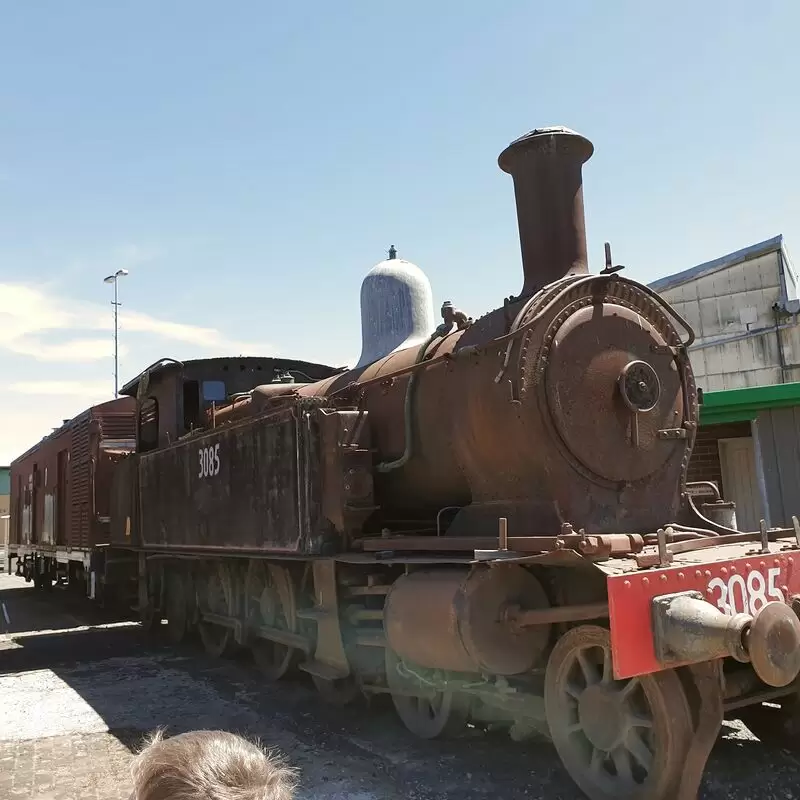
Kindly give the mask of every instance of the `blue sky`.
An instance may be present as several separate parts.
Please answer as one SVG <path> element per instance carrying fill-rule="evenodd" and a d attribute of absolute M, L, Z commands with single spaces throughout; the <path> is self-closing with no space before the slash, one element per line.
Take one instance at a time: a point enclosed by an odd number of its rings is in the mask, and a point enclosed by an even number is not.
<path fill-rule="evenodd" d="M 523 2 L 323 2 L 98 1 L 0 3 L 0 463 L 10 460 L 61 421 L 113 392 L 111 289 L 101 278 L 122 266 L 121 374 L 126 380 L 156 358 L 244 352 L 279 353 L 339 364 L 354 362 L 360 351 L 358 293 L 362 276 L 393 244 L 431 278 L 436 305 L 449 298 L 474 316 L 494 307 L 522 284 L 511 179 L 495 165 L 505 144 L 533 127 L 562 123 L 590 137 L 597 150 L 583 171 L 591 267 L 600 269 L 605 239 L 633 277 L 647 281 L 783 232 L 790 251 L 800 251 L 797 147 L 800 5 L 795 2 Z"/>

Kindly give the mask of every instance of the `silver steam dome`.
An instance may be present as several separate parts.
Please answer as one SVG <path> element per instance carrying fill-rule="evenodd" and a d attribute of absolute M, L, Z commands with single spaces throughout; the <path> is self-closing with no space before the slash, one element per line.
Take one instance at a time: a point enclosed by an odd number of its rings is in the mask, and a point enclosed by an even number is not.
<path fill-rule="evenodd" d="M 389 251 L 389 258 L 375 265 L 363 280 L 361 289 L 362 351 L 356 368 L 364 367 L 397 350 L 422 344 L 435 328 L 435 321 L 432 292 L 429 280 L 423 271 L 413 263 L 396 257 L 396 251 L 393 245 Z"/>

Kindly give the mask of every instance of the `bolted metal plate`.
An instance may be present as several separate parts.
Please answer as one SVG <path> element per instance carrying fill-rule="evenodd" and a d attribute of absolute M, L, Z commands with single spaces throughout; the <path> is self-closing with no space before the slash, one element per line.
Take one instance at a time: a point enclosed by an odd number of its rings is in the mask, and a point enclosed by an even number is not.
<path fill-rule="evenodd" d="M 676 563 L 669 567 L 612 575 L 607 580 L 613 658 L 615 678 L 622 679 L 645 674 L 691 662 L 661 663 L 656 654 L 653 632 L 652 600 L 660 595 L 694 590 L 702 594 L 706 600 L 728 615 L 746 613 L 755 616 L 766 603 L 777 601 L 790 602 L 793 596 L 800 595 L 800 551 L 787 554 L 776 551 L 767 555 L 755 554 L 707 563 Z"/>

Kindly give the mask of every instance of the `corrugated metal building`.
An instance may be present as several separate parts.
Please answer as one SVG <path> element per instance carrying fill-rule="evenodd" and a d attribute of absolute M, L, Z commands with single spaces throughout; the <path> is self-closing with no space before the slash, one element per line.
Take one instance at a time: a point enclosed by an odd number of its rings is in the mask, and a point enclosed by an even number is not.
<path fill-rule="evenodd" d="M 800 516 L 800 382 L 705 393 L 700 418 L 701 423 L 689 468 L 689 480 L 712 480 L 719 486 L 725 499 L 737 502 L 737 527 L 747 530 L 756 530 L 762 518 L 771 526 L 789 527 L 793 515 Z"/>
<path fill-rule="evenodd" d="M 650 286 L 672 304 L 694 329 L 698 338 L 689 352 L 699 387 L 706 391 L 711 391 L 789 382 L 800 380 L 800 336 L 798 291 L 800 280 L 788 256 L 782 235 L 653 282 Z"/>

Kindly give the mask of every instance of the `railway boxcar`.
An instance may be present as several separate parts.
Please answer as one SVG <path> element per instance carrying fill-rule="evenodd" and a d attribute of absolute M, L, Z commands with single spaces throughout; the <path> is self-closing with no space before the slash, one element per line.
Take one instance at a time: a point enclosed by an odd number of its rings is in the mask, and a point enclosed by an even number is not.
<path fill-rule="evenodd" d="M 8 555 L 10 571 L 12 559 L 16 559 L 17 572 L 41 587 L 50 586 L 55 579 L 72 579 L 80 582 L 88 576 L 92 553 L 110 542 L 110 490 L 113 473 L 121 458 L 135 450 L 135 399 L 124 397 L 93 406 L 63 424 L 11 463 L 11 519 Z"/>

